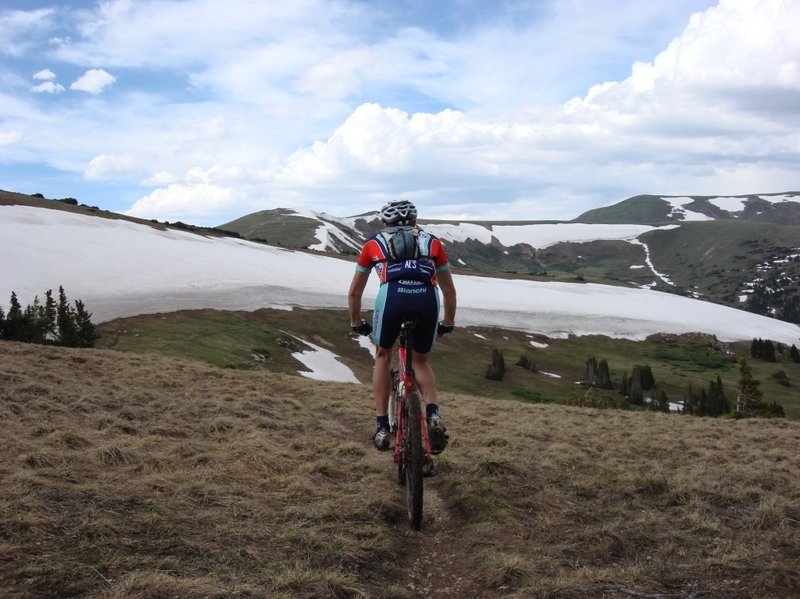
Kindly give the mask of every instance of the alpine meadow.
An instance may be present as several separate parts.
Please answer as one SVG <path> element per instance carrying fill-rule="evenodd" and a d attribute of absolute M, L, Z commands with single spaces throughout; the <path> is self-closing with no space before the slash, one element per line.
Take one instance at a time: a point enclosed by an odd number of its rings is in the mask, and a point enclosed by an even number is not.
<path fill-rule="evenodd" d="M 436 461 L 438 476 L 426 480 L 422 531 L 410 531 L 391 453 L 376 452 L 368 440 L 374 426 L 371 345 L 351 333 L 345 298 L 358 247 L 380 226 L 374 213 L 343 217 L 284 209 L 253 213 L 214 228 L 138 219 L 79 203 L 2 191 L 0 198 L 0 333 L 0 587 L 8 598 L 304 597 L 649 598 L 776 598 L 800 595 L 800 325 L 800 191 L 736 196 L 638 196 L 567 221 L 487 222 L 420 221 L 447 245 L 460 304 L 456 331 L 438 340 L 431 356 L 451 443 Z M 365 308 L 376 291 L 368 287 Z"/>

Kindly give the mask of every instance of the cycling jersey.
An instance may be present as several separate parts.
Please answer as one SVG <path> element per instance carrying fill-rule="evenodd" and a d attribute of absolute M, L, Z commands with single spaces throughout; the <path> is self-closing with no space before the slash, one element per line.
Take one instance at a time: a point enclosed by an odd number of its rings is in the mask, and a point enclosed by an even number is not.
<path fill-rule="evenodd" d="M 435 338 L 440 306 L 438 290 L 436 286 L 437 273 L 449 269 L 450 265 L 442 243 L 437 237 L 416 228 L 414 234 L 417 240 L 416 258 L 401 260 L 391 259 L 390 236 L 383 232 L 377 234 L 366 242 L 357 261 L 356 270 L 367 274 L 374 267 L 380 278 L 381 285 L 376 301 L 373 319 L 373 341 L 379 346 L 389 348 L 393 346 L 399 333 L 400 325 L 405 318 L 414 317 L 417 322 L 414 333 L 413 350 L 419 353 L 430 352 Z"/>
<path fill-rule="evenodd" d="M 436 285 L 436 273 L 448 269 L 449 265 L 447 256 L 441 241 L 433 235 L 417 229 L 418 257 L 414 259 L 396 261 L 392 259 L 388 239 L 383 233 L 379 233 L 369 239 L 365 244 L 358 259 L 356 269 L 367 274 L 374 267 L 380 278 L 381 285 L 391 281 L 398 281 L 402 280 L 422 282 L 429 285 Z"/>

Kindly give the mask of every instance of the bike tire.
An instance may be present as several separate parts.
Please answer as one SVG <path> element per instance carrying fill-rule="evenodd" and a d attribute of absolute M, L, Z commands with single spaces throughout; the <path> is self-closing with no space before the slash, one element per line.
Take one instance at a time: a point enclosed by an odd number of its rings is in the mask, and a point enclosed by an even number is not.
<path fill-rule="evenodd" d="M 421 405 L 419 395 L 415 392 L 409 395 L 406 401 L 407 444 L 408 458 L 405 467 L 405 479 L 406 499 L 409 520 L 412 530 L 420 530 L 422 521 L 423 499 L 423 471 L 425 456 L 421 428 Z"/>

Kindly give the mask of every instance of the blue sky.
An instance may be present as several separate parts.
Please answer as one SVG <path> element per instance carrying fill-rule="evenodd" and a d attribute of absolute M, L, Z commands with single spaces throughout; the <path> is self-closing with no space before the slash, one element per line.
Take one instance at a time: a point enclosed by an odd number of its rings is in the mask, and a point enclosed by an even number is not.
<path fill-rule="evenodd" d="M 375 209 L 389 199 L 404 197 L 417 202 L 422 215 L 433 218 L 562 219 L 642 193 L 732 195 L 800 190 L 800 39 L 792 29 L 800 19 L 800 1 L 760 0 L 615 0 L 500 1 L 444 0 L 251 2 L 247 0 L 125 0 L 62 2 L 6 0 L 0 8 L 0 189 L 78 199 L 84 203 L 148 218 L 216 225 L 256 210 L 285 207 L 347 216 Z"/>

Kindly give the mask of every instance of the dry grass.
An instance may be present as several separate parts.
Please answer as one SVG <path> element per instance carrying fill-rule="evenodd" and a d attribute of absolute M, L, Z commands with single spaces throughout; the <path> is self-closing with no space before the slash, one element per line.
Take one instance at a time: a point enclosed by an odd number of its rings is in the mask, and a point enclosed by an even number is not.
<path fill-rule="evenodd" d="M 260 371 L 232 371 L 193 362 L 100 350 L 79 350 L 1 343 L 0 352 L 0 584 L 4 597 L 387 597 L 448 596 L 443 586 L 449 575 L 473 597 L 787 597 L 800 595 L 800 424 L 783 421 L 736 421 L 524 404 L 444 394 L 442 400 L 452 442 L 439 461 L 440 477 L 428 484 L 429 498 L 447 510 L 447 527 L 432 523 L 419 535 L 406 531 L 403 501 L 387 456 L 375 454 L 364 441 L 372 425 L 369 390 L 362 386 L 328 384 Z M 406 579 L 409 567 L 425 570 L 415 580 L 436 581 L 424 590 Z M 448 559 L 431 567 L 431 544 Z"/>
<path fill-rule="evenodd" d="M 472 414 L 457 422 L 461 433 L 448 450 L 446 463 L 441 468 L 446 479 L 446 500 L 461 513 L 485 583 L 515 597 L 660 596 L 692 597 L 785 597 L 800 596 L 800 426 L 794 422 L 753 420 L 716 420 L 660 414 L 574 409 L 558 406 L 520 406 L 512 403 L 471 400 Z M 445 403 L 467 403 L 465 398 L 445 397 Z"/>

